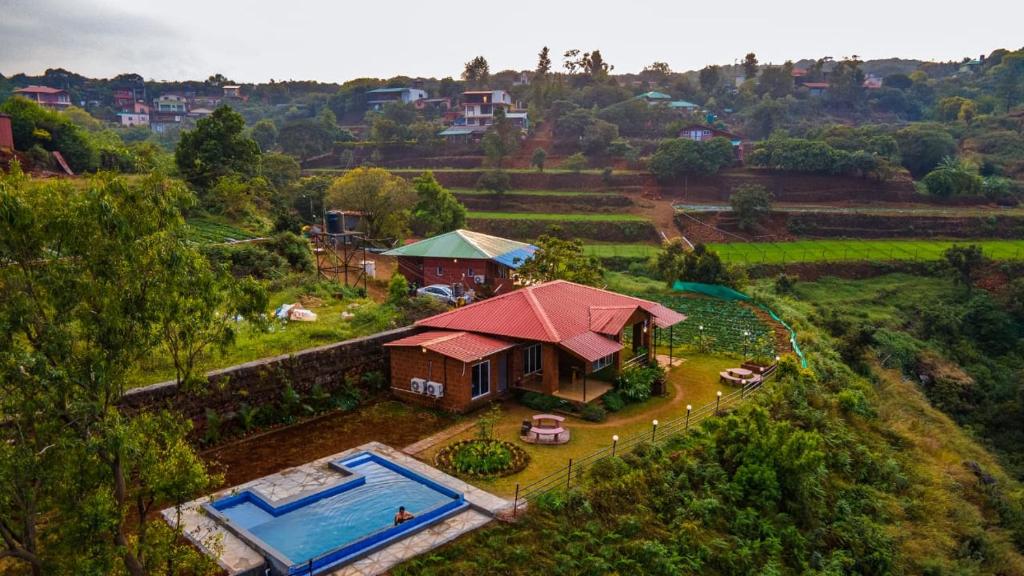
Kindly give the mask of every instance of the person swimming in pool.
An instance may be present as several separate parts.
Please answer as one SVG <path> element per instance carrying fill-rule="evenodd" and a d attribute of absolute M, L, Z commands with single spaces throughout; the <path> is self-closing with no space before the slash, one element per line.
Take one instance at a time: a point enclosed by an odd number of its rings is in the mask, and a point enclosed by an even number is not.
<path fill-rule="evenodd" d="M 405 506 L 400 506 L 398 511 L 394 518 L 394 525 L 397 526 L 404 522 L 405 522 L 414 518 L 414 515 L 406 511 Z"/>

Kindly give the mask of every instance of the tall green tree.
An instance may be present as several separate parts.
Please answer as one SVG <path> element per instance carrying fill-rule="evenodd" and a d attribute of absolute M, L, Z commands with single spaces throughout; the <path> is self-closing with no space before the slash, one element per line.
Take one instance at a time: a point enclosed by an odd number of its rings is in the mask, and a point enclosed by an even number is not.
<path fill-rule="evenodd" d="M 742 185 L 732 192 L 729 199 L 732 211 L 736 215 L 740 229 L 749 231 L 754 229 L 764 221 L 770 214 L 771 210 L 772 194 L 761 185 Z"/>
<path fill-rule="evenodd" d="M 476 56 L 465 64 L 462 75 L 462 79 L 473 85 L 483 85 L 488 82 L 490 74 L 488 61 L 482 56 Z"/>
<path fill-rule="evenodd" d="M 551 62 L 549 48 L 545 45 L 538 55 L 538 61 L 536 69 L 536 78 L 542 78 L 550 72 L 551 68 Z"/>
<path fill-rule="evenodd" d="M 758 67 L 758 60 L 755 53 L 752 52 L 745 55 L 742 65 L 745 79 L 752 79 L 757 77 Z"/>
<path fill-rule="evenodd" d="M 175 151 L 175 161 L 180 172 L 187 182 L 202 190 L 209 189 L 218 179 L 231 174 L 235 174 L 248 178 L 256 175 L 259 168 L 260 152 L 259 145 L 245 131 L 245 122 L 242 116 L 227 106 L 221 106 L 209 116 L 198 121 L 195 129 L 183 132 Z"/>
<path fill-rule="evenodd" d="M 954 280 L 959 285 L 964 287 L 965 291 L 970 292 L 972 288 L 975 273 L 986 261 L 981 247 L 973 244 L 965 246 L 955 244 L 945 251 L 944 255 L 948 268 L 952 271 Z"/>
<path fill-rule="evenodd" d="M 489 163 L 496 168 L 501 169 L 506 158 L 517 150 L 519 143 L 520 129 L 507 118 L 504 108 L 498 106 L 494 111 L 494 121 L 484 136 L 481 143 Z"/>
<path fill-rule="evenodd" d="M 437 181 L 432 172 L 427 171 L 412 181 L 418 199 L 413 209 L 413 225 L 416 232 L 425 236 L 432 236 L 462 228 L 466 225 L 467 210 L 450 191 L 446 189 Z"/>
<path fill-rule="evenodd" d="M 532 257 L 521 264 L 517 271 L 520 277 L 527 283 L 537 283 L 555 280 L 564 280 L 592 286 L 601 285 L 604 277 L 604 270 L 597 258 L 585 255 L 581 239 L 565 239 L 558 237 L 561 231 L 559 227 L 552 227 L 551 234 L 541 235 L 535 242 L 537 249 Z"/>
<path fill-rule="evenodd" d="M 162 507 L 179 505 L 212 487 L 213 480 L 187 441 L 188 421 L 162 411 L 128 415 L 118 410 L 132 367 L 164 344 L 167 315 L 185 299 L 204 298 L 204 315 L 231 313 L 224 286 L 206 283 L 215 273 L 188 240 L 181 210 L 193 201 L 181 186 L 155 177 L 132 183 L 112 178 L 96 179 L 83 189 L 64 184 L 32 185 L 15 174 L 0 182 L 0 251 L 0 322 L 0 410 L 6 424 L 0 428 L 0 553 L 33 574 L 168 574 L 211 574 L 218 567 L 189 545 L 155 513 Z M 178 318 L 177 335 L 194 335 L 196 327 Z M 198 383 L 183 364 L 182 380 Z"/>
<path fill-rule="evenodd" d="M 716 65 L 709 65 L 699 71 L 699 83 L 701 88 L 704 92 L 709 94 L 715 90 L 719 84 L 720 80 L 720 67 Z"/>
<path fill-rule="evenodd" d="M 416 194 L 408 181 L 381 168 L 362 168 L 357 168 L 334 180 L 327 192 L 325 200 L 327 208 L 358 211 L 363 214 L 360 225 L 368 238 L 376 240 L 393 239 L 402 239 L 408 235 L 411 212 L 416 201 Z"/>

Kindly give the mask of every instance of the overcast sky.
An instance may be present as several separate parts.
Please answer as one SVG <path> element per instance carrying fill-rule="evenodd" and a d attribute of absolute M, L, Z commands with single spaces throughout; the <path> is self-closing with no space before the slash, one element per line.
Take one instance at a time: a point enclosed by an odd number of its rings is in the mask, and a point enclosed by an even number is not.
<path fill-rule="evenodd" d="M 866 0 L 847 2 L 800 0 L 753 1 L 633 0 L 612 1 L 520 0 L 516 2 L 442 2 L 395 0 L 173 0 L 0 0 L 0 74 L 37 73 L 57 66 L 92 77 L 108 77 L 132 71 L 152 80 L 202 79 L 219 72 L 238 82 L 296 79 L 340 82 L 357 77 L 424 76 L 458 76 L 465 61 L 478 54 L 487 57 L 492 71 L 534 68 L 539 48 L 548 45 L 558 66 L 566 49 L 599 50 L 618 72 L 635 72 L 654 61 L 666 61 L 677 71 L 698 69 L 709 63 L 728 64 L 753 50 L 763 63 L 827 56 L 838 58 L 854 54 L 866 59 L 893 57 L 946 60 L 1024 46 L 1024 1 Z"/>

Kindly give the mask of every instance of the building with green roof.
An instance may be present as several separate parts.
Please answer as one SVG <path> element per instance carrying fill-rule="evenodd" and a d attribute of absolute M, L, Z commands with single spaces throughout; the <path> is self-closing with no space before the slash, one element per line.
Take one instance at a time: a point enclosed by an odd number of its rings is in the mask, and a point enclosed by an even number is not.
<path fill-rule="evenodd" d="M 395 257 L 398 264 L 398 271 L 418 286 L 433 284 L 457 284 L 485 286 L 495 292 L 504 292 L 513 288 L 512 272 L 533 256 L 536 247 L 530 244 L 466 230 L 460 229 L 399 247 L 382 254 Z"/>

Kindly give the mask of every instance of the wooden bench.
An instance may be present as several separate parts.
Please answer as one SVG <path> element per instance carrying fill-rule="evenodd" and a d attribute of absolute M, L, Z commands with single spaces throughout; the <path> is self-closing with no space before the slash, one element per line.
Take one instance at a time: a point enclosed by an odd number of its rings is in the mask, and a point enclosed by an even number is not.
<path fill-rule="evenodd" d="M 532 420 L 536 423 L 536 422 L 551 421 L 557 424 L 553 427 L 559 427 L 565 419 L 565 417 L 549 414 L 541 414 L 532 416 Z"/>

